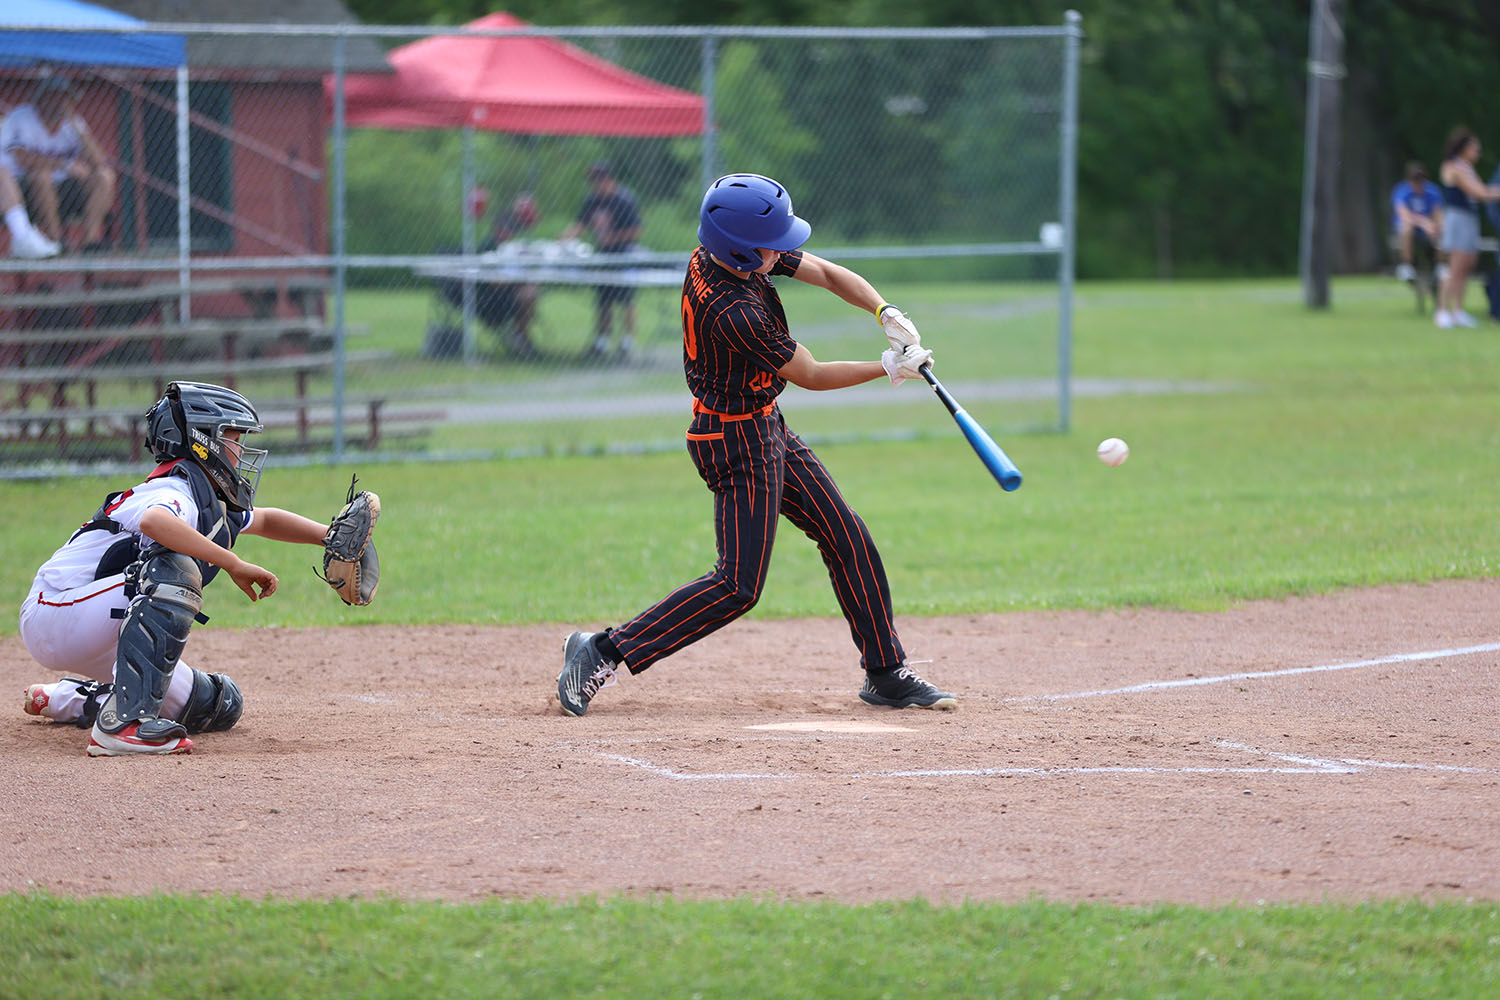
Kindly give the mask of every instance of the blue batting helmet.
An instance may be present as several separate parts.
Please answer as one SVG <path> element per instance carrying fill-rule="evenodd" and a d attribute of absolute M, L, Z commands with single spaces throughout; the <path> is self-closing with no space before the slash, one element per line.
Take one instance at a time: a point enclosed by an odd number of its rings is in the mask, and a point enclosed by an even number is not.
<path fill-rule="evenodd" d="M 811 232 L 810 224 L 795 215 L 790 197 L 783 186 L 774 180 L 757 174 L 741 173 L 720 177 L 710 185 L 702 201 L 698 237 L 703 246 L 723 263 L 737 270 L 751 271 L 761 266 L 760 248 L 783 251 L 796 249 L 806 242 Z"/>

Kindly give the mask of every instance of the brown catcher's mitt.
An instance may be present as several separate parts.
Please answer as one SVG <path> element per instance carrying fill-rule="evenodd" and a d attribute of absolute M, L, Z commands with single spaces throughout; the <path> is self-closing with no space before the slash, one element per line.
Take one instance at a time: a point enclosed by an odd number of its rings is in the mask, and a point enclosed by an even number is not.
<path fill-rule="evenodd" d="M 372 537 L 374 525 L 381 511 L 378 495 L 368 491 L 355 491 L 357 477 L 352 479 L 345 505 L 332 521 L 324 538 L 323 573 L 317 575 L 331 586 L 342 600 L 348 605 L 368 605 L 372 601 L 379 583 L 378 557 Z"/>

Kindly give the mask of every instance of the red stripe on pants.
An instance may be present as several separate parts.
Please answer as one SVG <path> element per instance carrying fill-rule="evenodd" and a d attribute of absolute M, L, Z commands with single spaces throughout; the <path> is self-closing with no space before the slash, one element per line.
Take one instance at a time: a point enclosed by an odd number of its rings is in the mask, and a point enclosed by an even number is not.
<path fill-rule="evenodd" d="M 633 673 L 719 629 L 751 609 L 762 593 L 779 516 L 783 515 L 816 542 L 865 669 L 878 669 L 900 665 L 905 655 L 894 627 L 889 588 L 882 562 L 865 523 L 846 502 L 820 460 L 800 438 L 786 428 L 779 410 L 731 421 L 713 413 L 697 413 L 689 430 L 688 451 L 714 499 L 718 560 L 712 571 L 678 588 L 610 635 Z"/>

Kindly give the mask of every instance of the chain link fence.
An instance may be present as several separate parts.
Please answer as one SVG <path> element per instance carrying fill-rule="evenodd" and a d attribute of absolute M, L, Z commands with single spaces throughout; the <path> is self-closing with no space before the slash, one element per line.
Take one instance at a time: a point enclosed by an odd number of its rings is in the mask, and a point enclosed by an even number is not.
<path fill-rule="evenodd" d="M 277 462 L 372 456 L 439 458 L 678 448 L 690 403 L 681 372 L 680 286 L 706 184 L 721 173 L 750 170 L 780 179 L 814 229 L 807 250 L 856 268 L 919 323 L 945 380 L 980 419 L 998 428 L 1067 426 L 1079 19 L 1039 28 L 907 30 L 643 28 L 535 28 L 496 14 L 467 28 L 139 24 L 126 31 L 50 30 L 68 44 L 45 50 L 0 20 L 0 111 L 5 111 L 5 164 L 33 234 L 7 212 L 9 255 L 0 262 L 0 476 L 139 465 L 142 413 L 172 378 L 232 383 L 260 407 Z M 812 440 L 953 433 L 945 411 L 920 388 L 874 384 L 834 394 L 787 388 L 782 407 Z M 794 336 L 821 359 L 875 358 L 886 344 L 874 320 L 823 291 L 781 279 Z M 32 235 L 61 244 L 54 257 Z"/>

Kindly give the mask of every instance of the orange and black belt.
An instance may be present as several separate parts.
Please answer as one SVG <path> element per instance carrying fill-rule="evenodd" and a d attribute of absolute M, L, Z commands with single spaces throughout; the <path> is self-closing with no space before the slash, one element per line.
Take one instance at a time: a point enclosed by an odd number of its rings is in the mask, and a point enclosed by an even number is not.
<path fill-rule="evenodd" d="M 716 416 L 726 422 L 733 422 L 746 420 L 772 413 L 776 405 L 774 400 L 763 407 L 746 413 L 726 413 L 710 409 L 695 397 L 693 401 L 693 414 L 698 415 L 703 414 Z"/>

